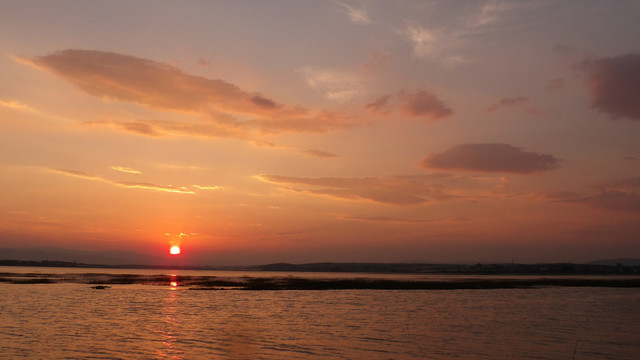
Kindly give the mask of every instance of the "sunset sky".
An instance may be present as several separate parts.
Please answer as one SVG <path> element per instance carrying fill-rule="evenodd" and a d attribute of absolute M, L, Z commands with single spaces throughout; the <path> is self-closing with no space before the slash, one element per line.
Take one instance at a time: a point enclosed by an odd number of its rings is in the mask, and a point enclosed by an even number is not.
<path fill-rule="evenodd" d="M 640 257 L 640 2 L 636 1 L 153 1 L 5 1 L 0 2 L 0 247 L 53 247 L 82 250 L 122 250 L 154 255 L 167 253 L 170 245 L 182 245 L 182 257 L 192 264 L 258 264 L 276 262 L 367 261 L 385 262 L 552 261 L 582 262 L 604 258 Z"/>

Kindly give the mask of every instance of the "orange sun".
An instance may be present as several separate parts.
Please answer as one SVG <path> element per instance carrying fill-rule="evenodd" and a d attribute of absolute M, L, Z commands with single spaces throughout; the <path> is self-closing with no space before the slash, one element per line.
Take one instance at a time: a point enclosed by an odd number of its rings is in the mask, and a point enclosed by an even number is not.
<path fill-rule="evenodd" d="M 181 250 L 179 246 L 172 246 L 169 251 L 171 255 L 177 255 L 181 253 Z"/>

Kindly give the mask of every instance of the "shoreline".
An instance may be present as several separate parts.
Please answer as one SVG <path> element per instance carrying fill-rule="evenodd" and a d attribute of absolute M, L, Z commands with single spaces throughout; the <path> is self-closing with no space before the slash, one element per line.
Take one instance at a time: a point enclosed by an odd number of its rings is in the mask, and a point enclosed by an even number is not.
<path fill-rule="evenodd" d="M 612 278 L 605 275 L 597 278 L 571 278 L 546 275 L 532 278 L 530 277 L 498 279 L 489 277 L 485 278 L 458 278 L 431 280 L 379 279 L 362 276 L 351 278 L 310 278 L 290 276 L 269 278 L 241 276 L 236 277 L 220 276 L 160 275 L 85 273 L 52 274 L 37 273 L 0 273 L 0 284 L 49 284 L 74 283 L 94 286 L 125 285 L 149 285 L 188 288 L 190 290 L 354 290 L 444 290 L 481 289 L 520 289 L 550 287 L 597 287 L 640 288 L 640 276 L 631 276 L 627 278 Z"/>

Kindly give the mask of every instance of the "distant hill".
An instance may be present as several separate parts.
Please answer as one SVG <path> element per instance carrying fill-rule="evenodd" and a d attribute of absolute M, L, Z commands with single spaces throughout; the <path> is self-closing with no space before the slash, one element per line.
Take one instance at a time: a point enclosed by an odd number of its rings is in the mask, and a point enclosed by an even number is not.
<path fill-rule="evenodd" d="M 48 247 L 38 247 L 36 248 L 0 248 L 0 260 L 39 261 L 51 261 L 74 262 L 89 264 L 116 265 L 125 265 L 129 264 L 144 265 L 153 265 L 158 263 L 157 259 L 152 258 L 138 253 L 119 251 L 85 251 Z"/>
<path fill-rule="evenodd" d="M 255 270 L 265 271 L 304 272 L 359 272 L 368 273 L 372 272 L 385 273 L 427 273 L 456 271 L 460 265 L 436 264 L 412 263 L 334 263 L 329 262 L 325 263 L 317 263 L 299 264 L 279 263 L 255 266 Z"/>
<path fill-rule="evenodd" d="M 321 263 L 299 264 L 280 263 L 256 266 L 252 270 L 287 272 L 351 272 L 374 273 L 403 273 L 426 274 L 556 274 L 636 274 L 640 273 L 640 266 L 630 265 L 625 264 L 623 268 L 618 267 L 617 263 L 626 263 L 621 259 L 614 259 L 612 265 L 602 264 L 543 263 L 535 264 L 493 263 L 468 265 L 462 264 L 435 264 L 413 263 Z"/>
<path fill-rule="evenodd" d="M 619 258 L 615 259 L 610 259 L 598 260 L 590 262 L 587 264 L 598 265 L 604 265 L 615 266 L 618 264 L 622 264 L 622 266 L 640 266 L 640 259 L 634 258 Z"/>

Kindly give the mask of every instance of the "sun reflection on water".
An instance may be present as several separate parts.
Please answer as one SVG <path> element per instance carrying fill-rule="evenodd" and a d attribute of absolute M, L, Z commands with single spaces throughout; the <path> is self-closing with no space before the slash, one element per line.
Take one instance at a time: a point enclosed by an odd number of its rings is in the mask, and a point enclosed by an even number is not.
<path fill-rule="evenodd" d="M 162 308 L 163 322 L 157 332 L 160 336 L 160 341 L 163 346 L 156 351 L 156 359 L 167 359 L 184 360 L 184 353 L 179 345 L 179 340 L 177 335 L 182 325 L 180 321 L 178 310 L 178 301 L 179 291 L 172 291 L 177 289 L 178 284 L 177 275 L 172 274 L 170 280 L 170 286 L 165 299 L 164 300 L 164 305 Z"/>
<path fill-rule="evenodd" d="M 170 277 L 170 282 L 169 284 L 172 290 L 173 290 L 178 286 L 177 275 L 178 274 L 171 274 Z"/>

